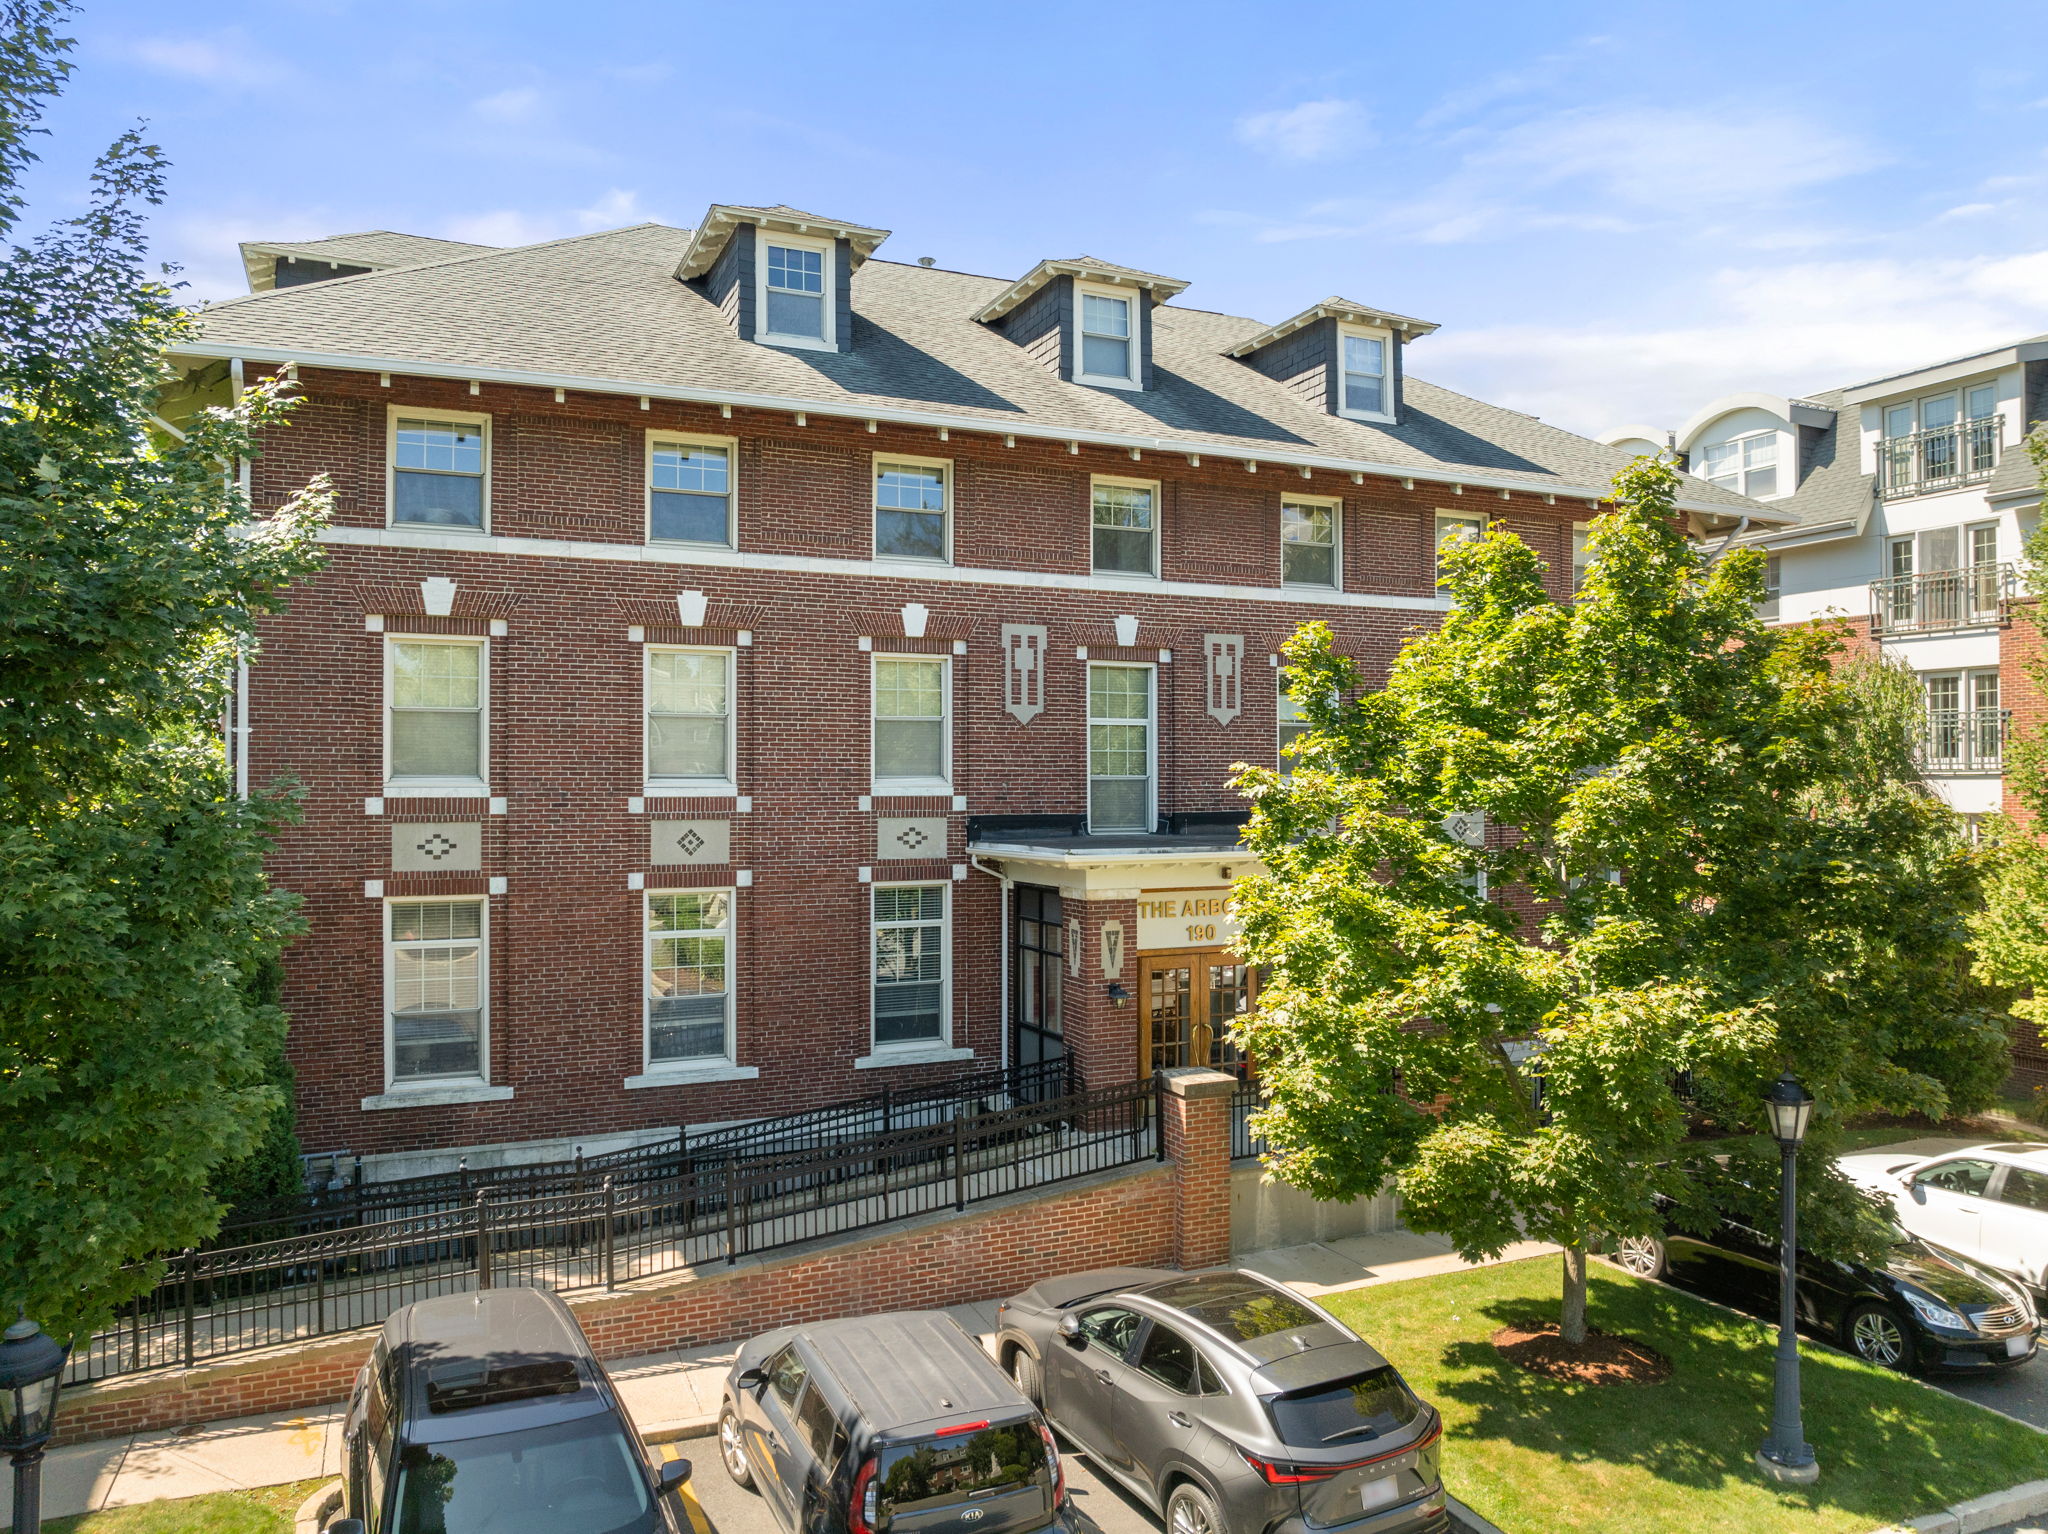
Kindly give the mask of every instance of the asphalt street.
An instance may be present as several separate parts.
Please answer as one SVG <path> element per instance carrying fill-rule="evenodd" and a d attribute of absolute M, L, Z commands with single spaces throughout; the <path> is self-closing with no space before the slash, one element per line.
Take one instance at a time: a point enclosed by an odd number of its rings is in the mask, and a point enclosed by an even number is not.
<path fill-rule="evenodd" d="M 1994 1376 L 1954 1378 L 1934 1376 L 1930 1382 L 1953 1393 L 2048 1431 L 2048 1345 L 2044 1345 L 2044 1351 L 2025 1364 Z"/>

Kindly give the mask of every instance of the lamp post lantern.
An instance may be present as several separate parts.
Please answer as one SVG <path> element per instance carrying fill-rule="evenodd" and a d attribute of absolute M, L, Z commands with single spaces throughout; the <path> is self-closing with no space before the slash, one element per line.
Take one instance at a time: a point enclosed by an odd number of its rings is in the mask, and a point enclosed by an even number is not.
<path fill-rule="evenodd" d="M 0 1334 L 0 1450 L 11 1457 L 14 1483 L 12 1534 L 38 1534 L 40 1523 L 40 1467 L 45 1447 L 51 1435 L 60 1377 L 66 1361 L 66 1351 L 24 1315 Z"/>
<path fill-rule="evenodd" d="M 1818 1479 L 1819 1468 L 1811 1446 L 1804 1440 L 1800 1403 L 1800 1382 L 1796 1332 L 1796 1154 L 1809 1126 L 1814 1100 L 1788 1072 L 1775 1081 L 1764 1101 L 1771 1131 L 1781 1151 L 1780 1316 L 1774 1375 L 1774 1398 L 1771 1430 L 1755 1459 L 1767 1477 L 1779 1482 L 1810 1483 Z"/>

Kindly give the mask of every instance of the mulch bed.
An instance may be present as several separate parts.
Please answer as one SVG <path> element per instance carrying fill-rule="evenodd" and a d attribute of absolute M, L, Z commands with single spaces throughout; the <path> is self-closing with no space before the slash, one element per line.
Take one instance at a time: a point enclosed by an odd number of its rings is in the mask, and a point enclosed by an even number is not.
<path fill-rule="evenodd" d="M 1590 1384 L 1657 1384 L 1669 1378 L 1673 1369 L 1668 1358 L 1642 1342 L 1589 1328 L 1585 1344 L 1576 1347 L 1565 1344 L 1555 1323 L 1532 1326 L 1510 1324 L 1493 1333 L 1491 1342 L 1506 1359 L 1527 1371 L 1549 1379 Z"/>

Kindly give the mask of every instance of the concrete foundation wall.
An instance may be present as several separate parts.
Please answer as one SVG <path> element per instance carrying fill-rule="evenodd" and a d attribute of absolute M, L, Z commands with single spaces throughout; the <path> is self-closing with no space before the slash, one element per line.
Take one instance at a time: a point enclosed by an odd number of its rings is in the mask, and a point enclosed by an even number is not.
<path fill-rule="evenodd" d="M 1391 1191 L 1349 1202 L 1324 1202 L 1266 1176 L 1255 1162 L 1234 1165 L 1231 1180 L 1231 1245 L 1233 1252 L 1246 1252 L 1387 1231 L 1400 1228 L 1398 1200 Z"/>

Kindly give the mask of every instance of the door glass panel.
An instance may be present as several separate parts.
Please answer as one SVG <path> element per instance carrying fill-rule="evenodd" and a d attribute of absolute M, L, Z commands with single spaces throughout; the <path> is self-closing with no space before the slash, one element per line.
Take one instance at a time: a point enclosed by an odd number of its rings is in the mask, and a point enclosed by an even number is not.
<path fill-rule="evenodd" d="M 1957 398 L 1953 393 L 1922 400 L 1921 411 L 1923 429 L 1934 429 L 1951 425 L 1957 420 Z"/>
<path fill-rule="evenodd" d="M 1138 1315 L 1122 1307 L 1104 1306 L 1084 1312 L 1078 1317 L 1082 1332 L 1092 1343 L 1120 1360 L 1127 1355 L 1142 1320 Z"/>
<path fill-rule="evenodd" d="M 2048 1213 L 2048 1174 L 2015 1168 L 2009 1170 L 2001 1195 L 2001 1202 Z"/>
<path fill-rule="evenodd" d="M 1944 528 L 1922 532 L 1919 536 L 1919 567 L 1922 572 L 1931 573 L 1953 570 L 1959 566 L 1959 544 L 1958 529 Z"/>
<path fill-rule="evenodd" d="M 1944 1162 L 1917 1173 L 1914 1179 L 1916 1185 L 1936 1188 L 1955 1193 L 1982 1196 L 1995 1170 L 1990 1162 L 1964 1159 Z"/>
<path fill-rule="evenodd" d="M 1239 963 L 1211 963 L 1206 966 L 1208 980 L 1206 1028 L 1208 1037 L 1207 1062 L 1212 1068 L 1243 1074 L 1244 1058 L 1241 1050 L 1229 1037 L 1233 1024 L 1249 1011 L 1252 991 L 1249 967 Z"/>
<path fill-rule="evenodd" d="M 1189 966 L 1153 969 L 1148 978 L 1147 1008 L 1150 1037 L 1148 1070 L 1173 1068 L 1190 1064 L 1191 985 L 1192 972 Z"/>
<path fill-rule="evenodd" d="M 1177 1332 L 1155 1323 L 1147 1336 L 1136 1365 L 1139 1371 L 1182 1394 L 1193 1394 L 1196 1389 L 1196 1354 L 1191 1344 Z"/>
<path fill-rule="evenodd" d="M 1966 397 L 1966 411 L 1969 418 L 1975 420 L 1995 414 L 1996 392 L 1994 385 L 1983 385 L 1968 389 Z"/>
<path fill-rule="evenodd" d="M 1909 404 L 1887 408 L 1885 415 L 1885 425 L 1884 432 L 1886 437 L 1898 437 L 1910 435 L 1914 429 L 1913 420 L 1913 407 Z"/>

